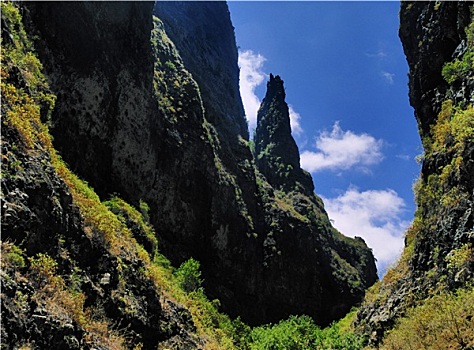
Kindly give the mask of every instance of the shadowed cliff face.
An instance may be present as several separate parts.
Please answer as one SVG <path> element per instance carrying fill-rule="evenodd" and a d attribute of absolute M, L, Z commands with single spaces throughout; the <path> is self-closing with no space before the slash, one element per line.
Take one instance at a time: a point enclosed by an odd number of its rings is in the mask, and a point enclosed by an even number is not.
<path fill-rule="evenodd" d="M 461 48 L 455 53 L 456 49 L 466 37 L 464 29 L 470 22 L 469 5 L 466 3 L 448 2 L 441 4 L 436 11 L 433 4 L 428 4 L 424 2 L 414 3 L 404 3 L 401 9 L 401 24 L 399 34 L 409 66 L 409 90 L 410 104 L 415 108 L 415 116 L 419 124 L 421 137 L 427 136 L 441 108 L 441 103 L 446 96 L 449 85 L 443 78 L 441 72 L 444 64 L 452 60 L 454 56 L 459 55 Z M 467 99 L 468 95 L 462 97 Z"/>
<path fill-rule="evenodd" d="M 247 138 L 246 126 L 238 92 L 237 50 L 227 7 L 224 3 L 158 2 L 155 6 L 155 14 L 163 20 L 167 32 L 183 58 L 185 65 L 199 84 L 207 118 L 216 129 L 220 141 L 217 153 L 225 167 L 235 180 L 252 221 L 252 227 L 244 232 L 255 232 L 254 238 L 247 242 L 244 249 L 239 249 L 243 242 L 237 244 L 233 249 L 240 255 L 233 258 L 227 248 L 221 247 L 226 255 L 224 266 L 232 261 L 233 270 L 229 271 L 236 278 L 231 284 L 239 293 L 219 287 L 218 293 L 214 292 L 215 286 L 208 284 L 207 289 L 212 296 L 221 299 L 225 310 L 254 324 L 278 320 L 294 313 L 304 313 L 313 315 L 319 323 L 324 324 L 335 318 L 342 316 L 349 306 L 361 298 L 363 287 L 372 284 L 376 277 L 372 256 L 360 242 L 354 245 L 333 238 L 332 229 L 320 199 L 314 195 L 311 177 L 299 167 L 299 152 L 291 135 L 282 79 L 272 80 L 268 83 L 267 97 L 261 108 L 263 119 L 259 124 L 256 139 L 263 139 L 259 144 L 264 148 L 273 143 L 278 147 L 271 152 L 275 161 L 257 156 L 257 175 L 248 146 L 239 139 L 239 134 Z M 242 231 L 232 223 L 218 230 L 219 234 L 212 242 L 226 242 L 223 237 L 240 236 Z M 346 270 L 334 261 L 344 255 L 340 262 L 349 266 L 347 275 L 334 277 L 335 270 Z M 282 172 L 277 166 L 276 159 L 286 169 Z M 269 107 L 271 103 L 275 104 L 270 111 Z M 259 305 L 258 310 L 251 305 Z M 285 188 L 288 193 L 280 192 Z M 233 295 L 232 300 L 226 298 Z"/>
<path fill-rule="evenodd" d="M 400 13 L 400 35 L 409 66 L 410 102 L 414 109 L 424 150 L 420 178 L 415 186 L 417 209 L 413 223 L 406 233 L 405 249 L 398 265 L 388 272 L 378 290 L 374 291 L 361 308 L 358 317 L 358 322 L 374 344 L 380 342 L 384 334 L 409 307 L 415 306 L 438 291 L 452 291 L 472 283 L 474 276 L 473 256 L 474 236 L 474 149 L 473 140 L 474 112 L 471 105 L 474 100 L 472 55 L 474 51 L 474 27 L 472 23 L 471 4 L 464 2 L 442 2 L 437 4 L 430 2 L 402 2 Z"/>
<path fill-rule="evenodd" d="M 90 181 L 99 194 L 106 195 L 115 191 L 135 194 L 141 197 L 147 192 L 153 177 L 154 159 L 136 155 L 154 153 L 155 143 L 162 138 L 154 133 L 162 128 L 151 93 L 153 86 L 153 59 L 149 39 L 153 24 L 150 15 L 152 4 L 127 2 L 113 3 L 88 2 L 66 3 L 31 2 L 26 5 L 41 39 L 39 47 L 51 87 L 57 95 L 57 103 L 52 119 L 52 130 L 56 146 L 72 169 L 78 170 L 82 176 Z M 137 188 L 137 181 L 131 181 L 124 187 L 122 181 L 125 176 L 137 179 L 145 186 Z M 127 132 L 139 128 L 140 134 Z"/>
<path fill-rule="evenodd" d="M 298 152 L 289 128 L 289 117 L 281 80 L 272 79 L 259 123 L 259 147 L 270 155 L 257 160 L 258 170 L 250 150 L 242 106 L 238 93 L 237 49 L 227 7 L 224 3 L 161 3 L 154 9 L 161 19 L 152 17 L 153 3 L 27 3 L 31 28 L 39 35 L 38 48 L 52 90 L 59 96 L 51 118 L 51 128 L 55 146 L 72 169 L 89 182 L 104 199 L 116 192 L 135 205 L 142 199 L 150 205 L 150 220 L 157 232 L 160 249 L 175 265 L 192 256 L 201 262 L 206 293 L 220 300 L 224 311 L 253 324 L 277 321 L 292 314 L 310 314 L 322 326 L 343 315 L 362 298 L 365 289 L 376 280 L 374 257 L 362 240 L 344 237 L 332 228 L 321 200 L 314 195 L 311 177 L 300 168 Z"/>
<path fill-rule="evenodd" d="M 178 49 L 186 67 L 191 73 L 198 84 L 202 95 L 207 118 L 215 127 L 222 137 L 222 142 L 229 142 L 231 148 L 235 148 L 238 134 L 248 141 L 248 128 L 244 116 L 244 112 L 239 90 L 239 69 L 237 65 L 237 59 L 238 55 L 233 27 L 230 19 L 230 15 L 227 5 L 224 1 L 213 2 L 205 1 L 196 2 L 158 1 L 155 5 L 154 12 L 164 23 L 167 33 Z"/>
<path fill-rule="evenodd" d="M 30 33 L 24 31 L 21 13 L 26 14 L 26 10 L 17 4 L 2 2 L 2 55 L 1 59 L 2 121 L 1 147 L 2 153 L 1 204 L 2 239 L 1 246 L 1 347 L 7 349 L 24 347 L 45 349 L 132 348 L 140 344 L 146 348 L 156 348 L 158 343 L 165 345 L 173 344 L 182 348 L 199 348 L 204 342 L 195 335 L 196 331 L 189 311 L 165 295 L 146 271 L 150 266 L 139 250 L 126 225 L 110 212 L 91 189 L 68 170 L 54 149 L 46 122 L 50 120 L 56 98 L 49 87 L 40 62 L 35 55 Z M 92 16 L 96 11 L 116 25 L 146 9 L 141 6 L 120 5 L 109 7 L 92 3 L 63 5 L 45 4 L 42 10 L 63 9 L 66 14 L 75 9 L 84 16 Z M 80 70 L 74 77 L 80 81 L 79 74 L 85 74 L 83 63 L 88 62 L 93 68 L 97 63 L 94 58 L 82 52 L 83 57 L 63 57 Z M 66 41 L 63 52 L 89 44 Z M 136 232 L 142 230 L 144 226 L 132 219 L 127 223 Z M 108 55 L 94 44 L 93 55 Z M 49 18 L 56 18 L 57 13 L 47 11 Z M 147 247 L 152 257 L 156 252 L 156 248 Z M 71 20 L 72 25 L 78 24 L 82 18 Z M 71 28 L 63 28 L 65 34 L 71 34 Z M 69 83 L 72 78 L 66 75 L 64 79 Z M 114 44 L 104 44 L 108 49 Z M 52 22 L 50 28 L 58 28 Z"/>
<path fill-rule="evenodd" d="M 472 128 L 473 118 L 470 107 L 474 101 L 474 81 L 472 77 L 473 69 L 472 65 L 459 73 L 459 77 L 452 81 L 444 71 L 444 66 L 463 57 L 473 51 L 472 22 L 469 3 L 455 3 L 445 2 L 435 9 L 434 4 L 422 4 L 414 3 L 412 7 L 402 6 L 400 35 L 409 66 L 410 102 L 414 108 L 416 118 L 420 126 L 420 134 L 423 140 L 424 154 L 421 175 L 421 189 L 418 194 L 418 209 L 423 219 L 429 224 L 429 217 L 436 217 L 436 221 L 424 229 L 416 243 L 413 261 L 414 274 L 419 276 L 438 264 L 442 271 L 447 265 L 433 257 L 433 247 L 442 247 L 439 255 L 446 256 L 453 250 L 469 242 L 474 243 L 474 238 L 465 235 L 474 227 L 473 198 L 474 181 L 472 177 L 473 171 L 474 148 L 469 130 Z M 431 183 L 435 183 L 441 190 L 436 199 L 432 202 L 425 198 L 423 189 L 432 187 Z M 448 199 L 442 195 L 454 191 L 453 195 L 459 202 L 447 205 Z M 466 137 L 458 135 L 456 128 L 462 128 L 466 133 Z M 418 49 L 413 48 L 413 42 L 418 42 Z M 456 119 L 463 123 L 456 126 Z M 451 169 L 456 162 L 455 170 Z"/>

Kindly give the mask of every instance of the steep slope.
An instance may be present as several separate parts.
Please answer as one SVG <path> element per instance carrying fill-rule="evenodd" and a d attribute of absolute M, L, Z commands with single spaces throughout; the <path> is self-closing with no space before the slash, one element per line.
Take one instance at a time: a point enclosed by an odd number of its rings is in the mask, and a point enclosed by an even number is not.
<path fill-rule="evenodd" d="M 167 33 L 177 47 L 186 67 L 193 75 L 201 90 L 208 119 L 222 135 L 222 139 L 229 138 L 230 147 L 235 147 L 238 134 L 248 141 L 248 132 L 239 90 L 239 69 L 236 62 L 238 56 L 234 32 L 230 19 L 230 14 L 225 1 L 217 2 L 202 1 L 200 2 L 156 2 L 153 13 L 164 22 Z"/>
<path fill-rule="evenodd" d="M 300 187 L 274 183 L 270 171 L 263 175 L 257 171 L 248 143 L 241 102 L 238 96 L 238 74 L 235 42 L 227 7 L 220 3 L 170 3 L 170 12 L 160 13 L 164 21 L 152 16 L 153 4 L 129 2 L 86 2 L 64 3 L 28 2 L 22 4 L 29 32 L 39 37 L 35 44 L 52 92 L 58 97 L 49 119 L 55 146 L 67 164 L 93 187 L 104 201 L 116 193 L 138 208 L 141 200 L 149 204 L 149 217 L 158 237 L 160 248 L 176 267 L 191 256 L 201 262 L 205 290 L 210 296 L 220 300 L 223 310 L 252 324 L 275 321 L 296 313 L 311 314 L 319 324 L 326 324 L 341 316 L 362 298 L 363 292 L 376 278 L 373 255 L 362 240 L 343 237 L 332 228 L 320 200 L 314 195 L 311 178 L 298 167 L 297 151 L 284 159 L 295 166 L 288 181 Z M 290 129 L 273 141 L 278 143 L 291 138 Z M 210 61 L 205 65 L 191 59 L 193 55 Z M 144 241 L 146 247 L 154 244 Z"/>
<path fill-rule="evenodd" d="M 376 276 L 371 254 L 363 248 L 364 244 L 352 245 L 350 240 L 339 241 L 339 245 L 317 236 L 333 236 L 316 227 L 331 227 L 321 203 L 314 195 L 311 177 L 300 169 L 298 153 L 289 126 L 274 137 L 278 144 L 288 141 L 293 143 L 295 152 L 289 154 L 285 161 L 294 166 L 300 188 L 300 193 L 292 198 L 284 196 L 277 184 L 271 182 L 273 169 L 263 175 L 257 171 L 256 177 L 249 166 L 253 161 L 247 145 L 239 140 L 239 135 L 247 138 L 247 132 L 241 130 L 245 125 L 238 90 L 238 71 L 236 63 L 237 54 L 233 32 L 227 8 L 223 3 L 201 2 L 158 2 L 155 6 L 155 13 L 163 20 L 167 32 L 175 44 L 186 65 L 199 84 L 207 116 L 215 127 L 221 141 L 218 153 L 226 169 L 234 176 L 253 221 L 256 238 L 251 247 L 246 247 L 243 251 L 250 251 L 251 263 L 246 266 L 240 288 L 247 299 L 241 300 L 237 294 L 232 302 L 236 305 L 226 310 L 252 323 L 275 321 L 295 313 L 309 313 L 322 325 L 342 315 L 350 305 L 359 300 L 365 286 L 372 284 Z M 315 249 L 330 252 L 334 248 L 335 257 L 345 256 L 341 261 L 347 265 L 341 267 L 335 263 L 332 255 L 323 253 L 319 256 L 307 252 Z M 287 181 L 287 189 L 295 185 L 295 179 L 285 178 L 281 183 Z M 323 267 L 317 269 L 313 267 L 303 268 L 301 261 L 308 261 L 310 265 Z M 338 270 L 345 277 L 335 278 L 331 275 Z M 233 235 L 234 225 L 229 225 L 229 235 Z M 255 302 L 260 305 L 258 311 L 251 307 Z M 222 292 L 215 297 L 221 298 L 229 292 Z M 305 196 L 312 197 L 310 206 Z M 239 275 L 233 272 L 238 281 Z M 351 283 L 343 278 L 352 279 Z M 323 219 L 314 220 L 317 216 Z"/>
<path fill-rule="evenodd" d="M 7 349 L 24 347 L 60 349 L 156 347 L 158 343 L 195 348 L 201 347 L 205 342 L 196 335 L 196 329 L 188 310 L 171 299 L 163 286 L 156 283 L 157 271 L 150 261 L 156 254 L 156 239 L 152 230 L 143 220 L 136 220 L 141 215 L 129 206 L 126 212 L 134 217 L 128 221 L 130 229 L 119 216 L 112 214 L 87 185 L 71 173 L 53 148 L 48 128 L 41 120 L 49 120 L 57 97 L 50 91 L 40 63 L 34 52 L 34 47 L 23 27 L 18 9 L 10 3 L 2 3 L 2 109 L 2 134 L 1 138 L 2 156 L 1 198 L 2 214 L 1 282 L 2 288 L 1 347 Z M 147 252 L 136 241 L 148 241 Z"/>
<path fill-rule="evenodd" d="M 386 330 L 392 328 L 398 318 L 404 315 L 408 307 L 421 304 L 435 294 L 455 291 L 472 283 L 474 276 L 474 177 L 474 113 L 472 105 L 474 100 L 473 79 L 474 26 L 472 22 L 472 4 L 464 2 L 402 2 L 400 14 L 400 35 L 409 65 L 410 102 L 414 108 L 424 149 L 422 171 L 415 189 L 418 207 L 413 224 L 406 234 L 404 254 L 396 267 L 389 271 L 380 285 L 370 293 L 358 315 L 358 322 L 374 343 L 380 342 Z M 470 318 L 457 321 L 461 330 L 465 321 L 469 322 Z M 438 340 L 442 347 L 449 346 Z"/>

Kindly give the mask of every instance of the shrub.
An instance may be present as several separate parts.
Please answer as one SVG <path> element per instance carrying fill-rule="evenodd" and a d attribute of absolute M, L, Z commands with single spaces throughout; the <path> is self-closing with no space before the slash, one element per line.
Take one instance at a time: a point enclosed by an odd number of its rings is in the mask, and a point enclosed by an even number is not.
<path fill-rule="evenodd" d="M 327 349 L 354 350 L 362 349 L 364 338 L 354 334 L 350 328 L 346 324 L 355 313 L 351 313 L 348 317 L 324 329 L 319 328 L 309 316 L 291 316 L 286 320 L 282 320 L 278 324 L 256 327 L 251 331 L 249 348 L 252 350 L 280 350 L 302 350 L 306 349 L 327 350 Z"/>
<path fill-rule="evenodd" d="M 192 258 L 191 258 L 186 261 L 182 263 L 175 273 L 176 278 L 180 287 L 186 292 L 191 292 L 196 291 L 201 289 L 202 279 L 201 280 L 200 262 Z"/>
<path fill-rule="evenodd" d="M 254 328 L 251 333 L 251 340 L 250 349 L 255 350 L 286 349 L 303 349 L 316 348 L 321 330 L 316 326 L 311 318 L 307 316 L 290 316 L 287 320 L 283 320 L 275 325 L 268 325 Z"/>
<path fill-rule="evenodd" d="M 453 61 L 445 64 L 442 69 L 442 75 L 445 80 L 450 84 L 451 84 L 457 80 L 467 76 L 473 72 L 474 66 L 474 22 L 472 22 L 466 29 L 468 47 L 466 51 L 461 59 L 456 59 Z"/>
<path fill-rule="evenodd" d="M 388 335 L 385 339 L 382 348 L 387 350 L 422 349 L 444 350 L 445 349 L 472 349 L 474 346 L 474 314 L 474 288 L 460 290 L 456 293 L 444 293 L 433 297 L 421 305 L 408 311 L 406 317 L 400 319 L 394 329 Z"/>
<path fill-rule="evenodd" d="M 1 257 L 2 265 L 1 263 L 2 268 L 7 268 L 20 269 L 25 267 L 25 261 L 23 257 L 24 254 L 22 250 L 14 244 L 5 242 L 1 242 Z"/>

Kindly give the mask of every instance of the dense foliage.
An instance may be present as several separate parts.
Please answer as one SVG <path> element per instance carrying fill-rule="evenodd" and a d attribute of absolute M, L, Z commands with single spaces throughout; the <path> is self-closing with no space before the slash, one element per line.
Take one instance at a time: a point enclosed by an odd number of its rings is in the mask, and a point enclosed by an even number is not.
<path fill-rule="evenodd" d="M 258 327 L 251 330 L 249 348 L 252 350 L 268 350 L 285 349 L 289 350 L 308 349 L 316 349 L 320 350 L 327 349 L 354 350 L 361 349 L 364 341 L 363 337 L 354 334 L 345 324 L 353 316 L 352 312 L 347 318 L 324 329 L 319 328 L 308 316 L 291 316 L 289 319 L 280 321 L 278 324 Z"/>
<path fill-rule="evenodd" d="M 442 293 L 427 300 L 420 306 L 409 310 L 406 316 L 399 320 L 394 330 L 388 334 L 381 349 L 393 350 L 416 349 L 431 349 L 435 350 L 454 349 L 472 349 L 474 345 L 474 291 L 471 287 L 467 289 L 462 289 L 455 293 Z"/>

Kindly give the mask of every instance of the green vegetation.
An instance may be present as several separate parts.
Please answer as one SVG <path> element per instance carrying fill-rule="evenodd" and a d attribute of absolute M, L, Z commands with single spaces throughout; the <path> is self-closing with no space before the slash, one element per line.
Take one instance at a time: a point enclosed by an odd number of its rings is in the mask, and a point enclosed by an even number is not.
<path fill-rule="evenodd" d="M 201 290 L 202 281 L 201 276 L 200 267 L 200 263 L 196 260 L 190 257 L 190 259 L 182 263 L 175 273 L 176 280 L 181 288 L 186 292 L 191 292 Z"/>
<path fill-rule="evenodd" d="M 437 168 L 424 181 L 421 177 L 414 186 L 415 195 L 418 206 L 413 223 L 406 233 L 406 246 L 400 259 L 385 275 L 382 282 L 375 285 L 366 294 L 365 302 L 376 306 L 384 304 L 388 296 L 399 287 L 403 280 L 411 277 L 414 252 L 418 241 L 424 237 L 430 237 L 433 232 L 439 231 L 444 219 L 464 205 L 469 199 L 469 192 L 464 188 L 462 169 L 467 168 L 463 156 L 467 145 L 474 140 L 474 110 L 472 106 L 453 106 L 452 100 L 445 100 L 436 122 L 431 129 L 431 135 L 423 140 L 425 150 L 424 161 L 429 163 L 435 159 L 447 159 L 446 164 Z M 405 307 L 412 307 L 406 317 L 402 318 L 394 329 L 384 340 L 383 349 L 441 349 L 470 348 L 465 344 L 472 344 L 472 339 L 468 337 L 473 328 L 469 315 L 473 315 L 473 309 L 466 306 L 467 302 L 472 304 L 473 296 L 472 288 L 455 292 L 448 292 L 448 279 L 454 280 L 455 276 L 470 264 L 473 258 L 473 250 L 471 244 L 465 244 L 451 250 L 447 255 L 440 254 L 442 246 L 433 245 L 429 265 L 430 269 L 425 272 L 424 280 L 432 285 L 428 292 L 418 294 L 411 292 L 404 296 Z M 425 298 L 433 293 L 441 293 L 425 302 Z M 466 326 L 470 331 L 462 331 Z"/>
<path fill-rule="evenodd" d="M 474 68 L 474 21 L 466 28 L 467 42 L 467 50 L 463 55 L 461 59 L 455 59 L 454 61 L 446 63 L 443 67 L 442 71 L 442 75 L 445 80 L 450 84 L 451 84 L 458 80 L 469 76 L 472 77 L 472 72 Z"/>
<path fill-rule="evenodd" d="M 153 17 L 154 27 L 151 34 L 151 43 L 155 57 L 154 68 L 154 90 L 159 109 L 166 121 L 170 123 L 175 124 L 180 120 L 187 118 L 189 114 L 198 113 L 203 111 L 202 102 L 199 95 L 199 89 L 189 72 L 185 69 L 176 49 L 164 30 L 163 24 L 157 17 Z"/>
<path fill-rule="evenodd" d="M 453 106 L 452 100 L 446 100 L 443 104 L 436 123 L 432 126 L 431 137 L 425 139 L 423 144 L 425 149 L 425 162 L 429 162 L 436 158 L 444 158 L 448 160 L 446 164 L 440 167 L 430 174 L 426 180 L 420 179 L 415 188 L 415 192 L 418 208 L 416 216 L 421 220 L 420 229 L 434 229 L 439 219 L 457 207 L 470 196 L 464 187 L 461 180 L 463 176 L 462 169 L 466 168 L 464 157 L 466 146 L 474 140 L 474 108 L 470 105 L 465 107 Z"/>
<path fill-rule="evenodd" d="M 153 258 L 157 252 L 158 246 L 158 241 L 155 233 L 152 227 L 148 223 L 149 217 L 148 219 L 149 207 L 145 202 L 140 201 L 140 212 L 123 200 L 117 197 L 114 197 L 104 203 L 109 210 L 113 212 L 122 223 L 131 230 L 133 236 L 139 244 L 143 246 L 150 255 Z"/>
<path fill-rule="evenodd" d="M 32 50 L 32 43 L 28 38 L 21 22 L 21 17 L 15 6 L 11 3 L 2 2 L 2 18 L 13 38 L 11 42 L 2 42 L 1 71 L 1 81 L 2 103 L 6 112 L 2 119 L 2 123 L 17 130 L 26 147 L 32 148 L 34 144 L 39 142 L 50 147 L 51 143 L 47 127 L 41 121 L 41 112 L 46 111 L 45 120 L 54 107 L 56 97 L 48 92 L 48 86 L 45 78 L 42 74 L 42 65 Z M 26 89 L 15 86 L 16 81 L 26 82 Z"/>
<path fill-rule="evenodd" d="M 295 350 L 303 349 L 328 350 L 326 349 L 354 350 L 361 349 L 363 345 L 363 338 L 353 333 L 345 324 L 354 314 L 350 313 L 347 318 L 337 323 L 333 323 L 330 327 L 323 329 L 319 328 L 309 316 L 291 316 L 289 319 L 281 321 L 275 325 L 263 326 L 254 328 L 250 333 L 250 340 L 249 349 L 254 350 L 272 350 L 276 349 Z"/>
<path fill-rule="evenodd" d="M 74 203 L 79 209 L 84 220 L 84 232 L 96 242 L 102 243 L 117 262 L 120 274 L 117 294 L 127 314 L 137 312 L 132 308 L 134 295 L 122 293 L 126 287 L 126 274 L 134 274 L 152 281 L 161 295 L 186 307 L 190 312 L 199 336 L 206 341 L 206 349 L 362 349 L 364 339 L 353 332 L 350 325 L 354 313 L 322 330 L 308 316 L 293 316 L 276 324 L 250 328 L 238 318 L 233 320 L 219 311 L 220 301 L 208 299 L 204 292 L 199 262 L 191 258 L 175 269 L 159 251 L 156 234 L 149 223 L 150 207 L 141 200 L 138 210 L 116 196 L 103 202 L 89 185 L 71 172 L 54 149 L 46 123 L 53 108 L 56 97 L 49 92 L 40 62 L 34 53 L 32 44 L 22 26 L 20 14 L 13 3 L 2 2 L 2 18 L 12 37 L 11 42 L 2 43 L 1 89 L 2 93 L 2 125 L 18 134 L 20 143 L 14 147 L 31 152 L 46 152 L 56 172 L 69 187 Z M 20 246 L 2 241 L 1 267 L 11 276 L 16 275 L 34 285 L 32 298 L 36 304 L 43 306 L 52 314 L 73 321 L 86 332 L 86 343 L 116 349 L 128 347 L 127 336 L 114 329 L 113 323 L 94 308 L 85 306 L 87 297 L 80 289 L 83 272 L 76 265 L 62 277 L 57 258 L 42 253 L 28 257 Z M 383 298 L 386 294 L 380 292 L 381 288 L 385 290 L 407 275 L 417 236 L 423 227 L 435 226 L 434 218 L 422 219 L 422 213 L 428 212 L 428 207 L 453 208 L 462 200 L 462 190 L 452 185 L 459 178 L 464 161 L 463 157 L 464 145 L 474 140 L 474 108 L 455 106 L 449 100 L 444 103 L 437 123 L 432 130 L 432 141 L 425 141 L 427 159 L 440 152 L 452 155 L 452 161 L 437 173 L 431 175 L 426 183 L 420 180 L 417 189 L 419 213 L 407 235 L 408 246 L 398 265 L 387 273 L 383 282 L 372 289 L 372 299 Z M 384 346 L 388 349 L 435 348 L 429 345 L 436 344 L 439 349 L 473 347 L 474 294 L 472 288 L 452 293 L 443 293 L 409 311 L 385 340 Z M 183 101 L 169 97 L 162 91 L 175 91 L 178 97 L 185 96 L 193 81 L 166 75 L 165 70 L 157 70 L 155 77 L 155 89 L 160 92 L 159 100 L 163 110 L 172 122 L 183 116 Z M 436 256 L 455 274 L 472 261 L 473 247 L 466 243 L 445 257 Z M 311 211 L 305 216 L 295 210 L 293 197 L 280 191 L 274 191 L 275 203 L 280 210 L 304 222 L 317 220 L 316 211 Z M 447 80 L 453 82 L 472 68 L 474 54 L 470 50 L 464 59 L 445 67 Z M 6 161 L 9 171 L 21 171 L 23 164 L 12 155 L 5 155 L 11 159 Z M 345 260 L 334 255 L 335 272 L 347 271 L 351 268 Z M 19 292 L 14 297 L 15 303 L 25 310 L 29 297 Z M 267 197 L 271 196 L 267 182 L 257 175 L 257 186 Z M 173 73 L 184 68 L 168 60 L 164 60 L 164 67 Z M 236 186 L 236 196 L 243 214 L 247 214 L 241 191 Z M 235 187 L 235 179 L 229 177 L 217 156 L 223 178 Z M 336 278 L 352 283 L 358 289 L 360 282 L 342 274 Z M 134 271 L 123 262 L 140 260 L 140 269 Z M 210 143 L 217 147 L 218 138 L 207 129 Z M 287 175 L 293 169 L 281 167 L 281 173 Z M 471 48 L 473 28 L 468 33 Z M 271 143 L 264 152 L 260 157 L 271 151 Z"/>
<path fill-rule="evenodd" d="M 209 302 L 201 291 L 186 293 L 179 287 L 168 260 L 157 252 L 157 241 L 153 231 L 148 224 L 149 207 L 144 202 L 140 202 L 141 213 L 122 200 L 115 197 L 106 202 L 102 202 L 95 192 L 83 181 L 71 172 L 54 149 L 48 129 L 41 119 L 42 105 L 46 102 L 54 103 L 55 96 L 45 92 L 49 90 L 42 72 L 42 68 L 32 51 L 33 46 L 23 28 L 19 12 L 13 3 L 2 2 L 2 16 L 13 35 L 13 42 L 5 45 L 2 49 L 1 85 L 2 97 L 2 123 L 8 129 L 18 133 L 20 143 L 15 146 L 15 151 L 46 152 L 56 172 L 68 186 L 75 204 L 79 209 L 84 220 L 84 232 L 90 237 L 107 248 L 110 254 L 116 257 L 120 274 L 117 297 L 121 302 L 126 313 L 133 313 L 133 295 L 126 296 L 122 289 L 126 287 L 126 274 L 132 273 L 154 281 L 158 290 L 172 300 L 176 300 L 188 308 L 191 312 L 200 336 L 207 341 L 210 349 L 232 348 L 230 337 L 221 330 L 223 323 L 232 324 L 227 316 L 220 314 L 217 310 L 218 302 Z M 83 306 L 87 296 L 78 291 L 81 283 L 81 271 L 75 266 L 72 276 L 65 279 L 60 275 L 57 261 L 50 256 L 43 254 L 28 258 L 28 264 L 20 247 L 2 242 L 2 269 L 22 278 L 26 278 L 36 286 L 33 296 L 37 304 L 42 304 L 53 313 L 57 312 L 59 318 L 68 317 L 76 322 L 86 333 L 86 344 L 99 344 L 103 347 L 117 349 L 128 347 L 126 337 L 111 328 L 110 320 L 101 315 L 100 306 L 97 310 Z M 122 261 L 140 259 L 145 268 L 131 272 L 129 267 Z M 141 239 L 151 245 L 150 253 L 154 258 L 136 241 Z M 17 299 L 18 303 L 23 303 L 25 296 L 18 292 Z M 49 112 L 53 105 L 47 105 Z M 17 88 L 21 85 L 28 89 Z"/>
<path fill-rule="evenodd" d="M 425 153 L 422 158 L 426 170 L 414 186 L 415 197 L 418 205 L 414 220 L 405 237 L 406 246 L 400 259 L 385 275 L 382 282 L 373 286 L 366 294 L 365 303 L 377 307 L 384 305 L 393 293 L 404 293 L 404 307 L 408 309 L 405 317 L 399 319 L 395 327 L 384 337 L 382 349 L 471 349 L 474 345 L 474 339 L 472 334 L 474 313 L 473 304 L 474 296 L 472 287 L 463 280 L 463 273 L 469 270 L 473 260 L 473 248 L 471 244 L 458 242 L 440 236 L 451 229 L 452 222 L 446 218 L 456 218 L 469 204 L 472 198 L 468 185 L 471 174 L 467 174 L 469 158 L 469 148 L 474 140 L 474 107 L 464 102 L 455 105 L 451 99 L 446 99 L 442 104 L 441 109 L 429 133 L 422 140 Z M 467 29 L 467 48 L 462 58 L 444 65 L 442 75 L 449 84 L 472 78 L 474 70 L 474 22 Z M 418 261 L 413 261 L 414 257 L 420 258 L 417 250 L 420 246 L 425 249 L 428 241 L 430 246 L 429 258 L 425 266 L 417 271 L 419 281 L 423 280 L 426 290 L 400 290 L 413 280 L 413 272 Z"/>
<path fill-rule="evenodd" d="M 409 310 L 406 316 L 398 320 L 396 327 L 391 331 L 385 339 L 383 344 L 382 349 L 392 350 L 419 349 L 441 350 L 450 349 L 472 349 L 474 346 L 474 334 L 472 330 L 474 329 L 474 290 L 472 288 L 461 289 L 454 293 L 442 293 L 427 300 L 421 305 L 415 308 Z"/>
<path fill-rule="evenodd" d="M 25 266 L 24 252 L 17 246 L 12 243 L 1 242 L 1 251 L 2 265 L 2 269 L 8 266 L 14 269 L 18 270 L 24 268 Z"/>

